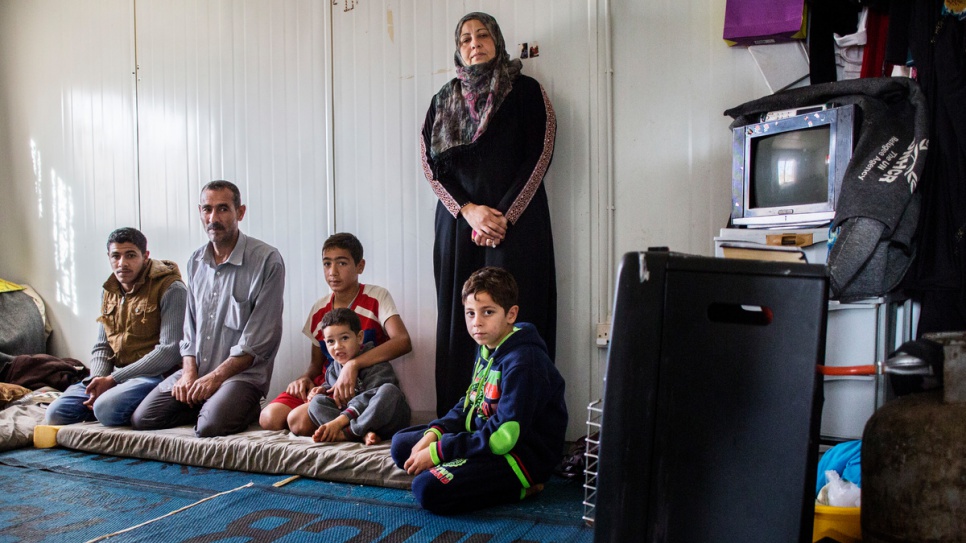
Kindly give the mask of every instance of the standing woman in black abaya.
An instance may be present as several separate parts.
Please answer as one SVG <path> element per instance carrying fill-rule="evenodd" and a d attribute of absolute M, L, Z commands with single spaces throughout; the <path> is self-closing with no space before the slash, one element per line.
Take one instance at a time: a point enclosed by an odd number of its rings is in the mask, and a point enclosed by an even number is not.
<path fill-rule="evenodd" d="M 499 25 L 491 15 L 476 12 L 464 16 L 456 27 L 456 77 L 441 88 L 431 102 L 422 130 L 423 170 L 439 200 L 435 220 L 434 268 L 437 292 L 436 381 L 438 415 L 446 413 L 465 392 L 470 382 L 477 346 L 466 330 L 461 299 L 462 285 L 471 273 L 484 266 L 499 266 L 513 273 L 520 289 L 518 321 L 533 323 L 546 343 L 551 360 L 555 357 L 556 321 L 556 281 L 549 207 L 543 180 L 552 159 L 556 126 L 554 111 L 544 89 L 536 80 L 521 73 L 522 61 L 510 60 Z"/>

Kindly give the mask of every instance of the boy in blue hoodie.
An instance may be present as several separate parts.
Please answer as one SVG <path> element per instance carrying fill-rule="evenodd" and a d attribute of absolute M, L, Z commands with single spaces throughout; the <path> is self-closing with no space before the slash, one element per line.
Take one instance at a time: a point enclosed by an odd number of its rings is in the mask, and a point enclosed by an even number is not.
<path fill-rule="evenodd" d="M 457 513 L 520 500 L 541 490 L 561 457 L 568 417 L 564 397 L 564 381 L 548 356 L 546 346 L 532 324 L 516 323 L 518 287 L 512 275 L 501 268 L 487 267 L 474 272 L 463 286 L 462 298 L 468 332 L 480 346 L 471 382 L 466 393 L 445 416 L 426 425 L 408 428 L 393 436 L 391 451 L 396 466 L 416 476 L 412 485 L 413 493 L 424 509 L 441 514 Z"/>

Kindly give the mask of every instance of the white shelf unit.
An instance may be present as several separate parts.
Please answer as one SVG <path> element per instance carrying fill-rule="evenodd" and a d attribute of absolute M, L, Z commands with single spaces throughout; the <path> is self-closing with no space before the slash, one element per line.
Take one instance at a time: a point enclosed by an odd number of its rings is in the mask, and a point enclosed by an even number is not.
<path fill-rule="evenodd" d="M 892 396 L 887 377 L 881 373 L 882 364 L 888 355 L 904 342 L 915 338 L 915 324 L 918 320 L 918 306 L 901 296 L 891 295 L 844 303 L 837 301 L 829 301 L 826 341 L 826 366 L 853 366 L 872 365 L 877 367 L 876 375 L 825 376 L 823 409 L 820 434 L 823 441 L 834 442 L 861 439 L 865 424 L 877 408 Z M 809 263 L 826 264 L 828 255 L 828 227 L 808 229 L 753 229 L 723 228 L 713 240 L 715 256 L 723 257 L 722 244 L 731 241 L 749 242 L 765 245 L 767 236 L 778 234 L 807 234 L 812 236 L 813 244 L 802 248 Z"/>
<path fill-rule="evenodd" d="M 768 237 L 785 234 L 803 234 L 812 236 L 812 244 L 800 247 L 804 253 L 808 263 L 819 264 L 826 264 L 829 250 L 828 243 L 829 232 L 827 228 L 775 230 L 777 229 L 752 229 L 722 228 L 717 236 L 713 238 L 714 256 L 723 258 L 724 254 L 723 246 L 731 242 L 737 242 L 747 244 L 755 244 L 767 247 Z"/>
<path fill-rule="evenodd" d="M 820 434 L 824 441 L 840 441 L 861 439 L 865 424 L 877 408 L 893 396 L 887 378 L 882 372 L 882 362 L 901 344 L 914 338 L 917 307 L 911 300 L 893 296 L 844 303 L 836 301 L 829 301 L 826 341 L 826 366 L 876 366 L 875 375 L 825 376 L 824 401 Z"/>

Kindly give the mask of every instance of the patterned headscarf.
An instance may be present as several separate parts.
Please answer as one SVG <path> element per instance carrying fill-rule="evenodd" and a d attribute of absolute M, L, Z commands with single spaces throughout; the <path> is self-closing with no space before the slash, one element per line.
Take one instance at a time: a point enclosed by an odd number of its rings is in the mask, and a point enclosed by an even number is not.
<path fill-rule="evenodd" d="M 511 90 L 513 81 L 521 72 L 522 62 L 518 59 L 510 60 L 500 27 L 492 16 L 477 11 L 464 16 L 457 25 L 455 33 L 456 46 L 455 59 L 457 78 L 442 88 L 435 98 L 436 115 L 432 131 L 430 153 L 434 158 L 450 148 L 474 142 L 487 128 L 490 120 Z M 478 20 L 486 27 L 494 41 L 496 55 L 489 62 L 468 66 L 464 65 L 460 52 L 459 43 L 462 25 L 469 20 Z"/>

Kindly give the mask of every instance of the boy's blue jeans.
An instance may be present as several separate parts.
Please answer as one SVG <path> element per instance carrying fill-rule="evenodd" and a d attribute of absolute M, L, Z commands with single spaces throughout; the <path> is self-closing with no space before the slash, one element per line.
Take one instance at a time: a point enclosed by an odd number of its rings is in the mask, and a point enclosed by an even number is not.
<path fill-rule="evenodd" d="M 60 398 L 51 403 L 46 412 L 46 424 L 64 425 L 96 420 L 107 426 L 125 426 L 130 425 L 131 416 L 137 407 L 150 391 L 162 381 L 162 376 L 158 376 L 139 377 L 128 380 L 111 388 L 96 399 L 92 410 L 82 404 L 90 397 L 85 391 L 87 386 L 82 383 L 71 385 Z"/>

